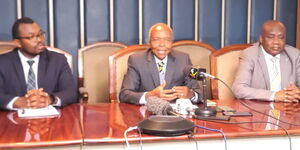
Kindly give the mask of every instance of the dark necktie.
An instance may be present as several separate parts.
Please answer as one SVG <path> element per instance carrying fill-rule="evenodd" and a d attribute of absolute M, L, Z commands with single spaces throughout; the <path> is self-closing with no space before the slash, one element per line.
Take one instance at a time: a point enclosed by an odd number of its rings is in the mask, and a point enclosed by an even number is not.
<path fill-rule="evenodd" d="M 28 60 L 27 63 L 28 63 L 30 67 L 28 73 L 27 87 L 27 91 L 34 89 L 36 89 L 36 80 L 35 75 L 33 71 L 32 66 L 34 62 L 33 60 Z"/>

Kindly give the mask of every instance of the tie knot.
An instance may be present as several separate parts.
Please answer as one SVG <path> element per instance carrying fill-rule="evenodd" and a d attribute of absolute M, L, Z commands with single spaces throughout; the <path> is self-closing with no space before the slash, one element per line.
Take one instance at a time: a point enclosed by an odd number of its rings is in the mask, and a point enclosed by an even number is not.
<path fill-rule="evenodd" d="M 34 62 L 34 60 L 28 60 L 27 62 L 30 66 L 31 67 Z"/>
<path fill-rule="evenodd" d="M 158 71 L 161 72 L 163 70 L 164 66 L 164 61 L 163 63 L 162 61 L 158 63 Z"/>
<path fill-rule="evenodd" d="M 277 57 L 272 57 L 271 60 L 274 64 L 275 63 L 279 60 Z"/>

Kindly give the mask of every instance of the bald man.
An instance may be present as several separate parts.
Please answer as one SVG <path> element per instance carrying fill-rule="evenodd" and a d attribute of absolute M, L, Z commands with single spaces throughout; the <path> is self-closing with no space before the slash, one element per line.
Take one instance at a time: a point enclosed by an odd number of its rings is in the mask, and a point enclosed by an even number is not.
<path fill-rule="evenodd" d="M 172 101 L 178 98 L 190 99 L 194 103 L 198 103 L 202 100 L 201 90 L 197 82 L 197 81 L 191 79 L 184 73 L 184 69 L 188 66 L 192 65 L 191 61 L 188 55 L 184 53 L 175 51 L 172 50 L 173 37 L 173 33 L 171 28 L 165 24 L 159 23 L 152 26 L 149 31 L 149 39 L 150 49 L 140 52 L 138 52 L 130 56 L 128 60 L 128 69 L 123 81 L 123 82 L 119 97 L 120 101 L 123 102 L 139 105 L 147 103 L 147 98 L 151 96 L 156 96 L 164 100 L 168 101 Z"/>
<path fill-rule="evenodd" d="M 253 99 L 270 101 L 281 102 L 297 102 L 300 98 L 300 93 L 298 88 L 300 85 L 300 51 L 292 46 L 286 45 L 286 29 L 283 23 L 271 20 L 264 23 L 261 32 L 259 39 L 259 43 L 256 43 L 242 52 L 240 58 L 240 66 L 235 80 L 233 84 L 233 91 L 236 97 L 240 99 Z"/>

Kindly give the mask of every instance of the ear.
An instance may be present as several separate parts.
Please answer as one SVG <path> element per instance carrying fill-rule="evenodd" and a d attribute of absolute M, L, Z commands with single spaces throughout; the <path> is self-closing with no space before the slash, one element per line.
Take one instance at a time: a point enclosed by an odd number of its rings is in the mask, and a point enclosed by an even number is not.
<path fill-rule="evenodd" d="M 13 41 L 17 46 L 19 49 L 21 46 L 21 41 L 18 39 L 14 39 Z"/>

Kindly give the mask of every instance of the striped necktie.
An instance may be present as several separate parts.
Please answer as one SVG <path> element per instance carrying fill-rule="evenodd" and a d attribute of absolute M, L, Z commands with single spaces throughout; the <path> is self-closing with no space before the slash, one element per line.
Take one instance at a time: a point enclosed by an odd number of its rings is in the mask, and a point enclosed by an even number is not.
<path fill-rule="evenodd" d="M 281 90 L 281 77 L 279 69 L 276 64 L 279 59 L 276 57 L 274 57 L 271 59 L 272 63 L 272 67 L 271 71 L 272 70 L 270 75 L 271 79 L 271 82 L 270 87 L 271 91 L 277 91 Z"/>
<path fill-rule="evenodd" d="M 35 75 L 33 71 L 32 66 L 34 62 L 33 60 L 28 60 L 27 63 L 28 63 L 30 67 L 28 73 L 27 87 L 27 91 L 34 89 L 36 89 L 36 80 Z"/>

